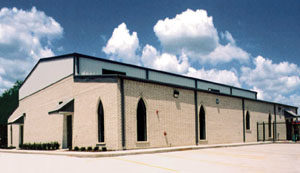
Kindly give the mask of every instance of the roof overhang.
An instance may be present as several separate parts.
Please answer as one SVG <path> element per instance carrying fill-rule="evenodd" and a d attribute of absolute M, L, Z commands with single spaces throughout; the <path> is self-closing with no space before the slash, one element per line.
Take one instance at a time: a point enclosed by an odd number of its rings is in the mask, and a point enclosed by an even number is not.
<path fill-rule="evenodd" d="M 50 114 L 73 114 L 74 112 L 74 100 L 73 98 L 71 99 L 66 100 L 61 103 L 53 110 L 47 113 Z"/>
<path fill-rule="evenodd" d="M 9 124 L 24 124 L 24 121 L 26 114 L 24 113 L 20 115 L 15 119 L 13 121 L 8 123 Z"/>
<path fill-rule="evenodd" d="M 289 110 L 284 110 L 284 116 L 288 118 L 300 118 L 300 115 L 298 115 L 295 113 Z"/>

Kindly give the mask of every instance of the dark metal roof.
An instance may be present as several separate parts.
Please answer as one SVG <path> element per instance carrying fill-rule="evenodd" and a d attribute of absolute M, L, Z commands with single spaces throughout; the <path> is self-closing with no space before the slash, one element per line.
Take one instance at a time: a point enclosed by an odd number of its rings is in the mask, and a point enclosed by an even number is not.
<path fill-rule="evenodd" d="M 26 115 L 24 112 L 23 114 L 19 115 L 16 119 L 11 122 L 7 123 L 10 124 L 24 124 L 24 119 Z"/>
<path fill-rule="evenodd" d="M 284 115 L 287 117 L 296 118 L 300 118 L 300 115 L 298 115 L 295 113 L 289 110 L 284 109 L 286 110 L 284 110 Z"/>
<path fill-rule="evenodd" d="M 56 114 L 62 112 L 74 112 L 74 99 L 72 98 L 73 99 L 66 100 L 62 102 L 52 111 L 48 112 L 48 114 Z"/>

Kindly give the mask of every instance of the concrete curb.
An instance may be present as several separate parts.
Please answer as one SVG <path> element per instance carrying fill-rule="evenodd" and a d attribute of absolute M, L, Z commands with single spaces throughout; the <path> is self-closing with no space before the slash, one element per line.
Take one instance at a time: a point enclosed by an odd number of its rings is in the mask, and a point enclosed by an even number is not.
<path fill-rule="evenodd" d="M 181 151 L 190 150 L 207 149 L 211 148 L 232 147 L 236 147 L 243 146 L 256 145 L 280 143 L 285 144 L 285 143 L 292 144 L 293 142 L 286 141 L 282 141 L 272 142 L 269 141 L 265 142 L 255 142 L 243 143 L 221 144 L 208 145 L 188 146 L 177 147 L 159 148 L 146 149 L 128 150 L 118 151 L 96 152 L 82 152 L 55 150 L 57 151 L 46 151 L 24 150 L 19 150 L 15 149 L 11 150 L 7 149 L 0 149 L 0 152 L 5 153 L 27 154 L 33 154 L 52 155 L 68 156 L 77 157 L 87 158 L 104 157 L 112 157 L 129 155 L 144 154 L 159 153 L 168 152 Z"/>

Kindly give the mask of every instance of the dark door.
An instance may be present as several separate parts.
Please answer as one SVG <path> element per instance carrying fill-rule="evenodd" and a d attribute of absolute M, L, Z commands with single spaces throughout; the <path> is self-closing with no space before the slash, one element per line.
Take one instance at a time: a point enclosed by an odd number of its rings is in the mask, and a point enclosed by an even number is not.
<path fill-rule="evenodd" d="M 286 133 L 287 140 L 292 140 L 292 125 L 291 120 L 290 122 L 287 118 L 286 120 L 286 131 L 287 135 Z"/>
<path fill-rule="evenodd" d="M 20 142 L 19 142 L 22 146 L 24 139 L 24 126 L 22 125 L 20 125 Z"/>
<path fill-rule="evenodd" d="M 72 116 L 70 115 L 71 116 L 67 116 L 67 146 L 68 148 L 72 148 Z"/>

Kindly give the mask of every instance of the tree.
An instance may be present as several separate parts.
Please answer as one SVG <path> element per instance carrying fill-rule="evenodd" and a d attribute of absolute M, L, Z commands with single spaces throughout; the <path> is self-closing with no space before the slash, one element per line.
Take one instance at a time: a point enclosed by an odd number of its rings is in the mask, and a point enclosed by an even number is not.
<path fill-rule="evenodd" d="M 18 95 L 19 89 L 22 84 L 22 81 L 16 81 L 16 82 L 13 87 L 5 91 L 0 97 L 0 147 L 3 146 L 7 146 L 7 121 L 9 117 L 14 111 L 18 106 L 19 102 Z"/>

